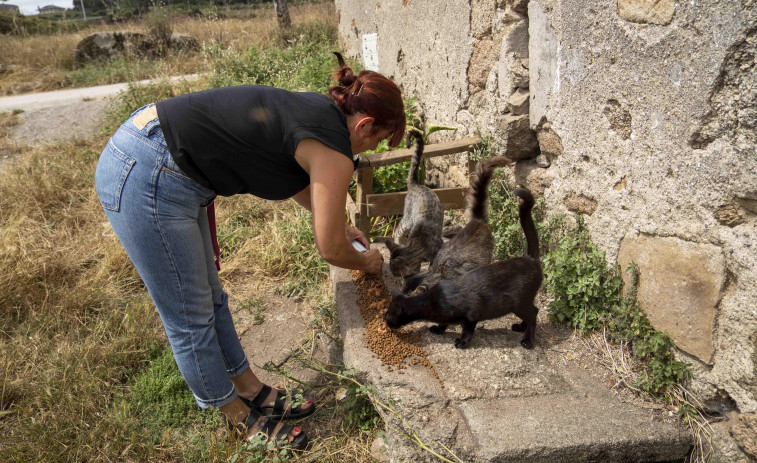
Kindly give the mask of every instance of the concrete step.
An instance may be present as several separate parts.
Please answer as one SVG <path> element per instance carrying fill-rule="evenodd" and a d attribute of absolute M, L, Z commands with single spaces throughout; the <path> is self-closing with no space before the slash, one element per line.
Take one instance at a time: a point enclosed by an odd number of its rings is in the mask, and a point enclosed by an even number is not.
<path fill-rule="evenodd" d="M 479 324 L 470 347 L 463 350 L 454 348 L 453 340 L 460 335 L 460 327 L 451 326 L 443 335 L 430 334 L 424 321 L 407 326 L 419 340 L 414 343 L 423 350 L 432 369 L 419 363 L 390 371 L 367 345 L 365 323 L 359 309 L 357 288 L 349 271 L 332 267 L 331 273 L 344 348 L 343 355 L 345 366 L 362 371 L 361 381 L 375 388 L 379 399 L 394 410 L 379 409 L 386 423 L 386 449 L 391 462 L 445 461 L 421 447 L 426 446 L 449 461 L 482 462 L 622 462 L 679 461 L 686 457 L 693 443 L 691 436 L 658 406 L 646 407 L 621 399 L 611 390 L 612 384 L 603 384 L 590 364 L 580 362 L 582 344 L 567 330 L 553 327 L 541 316 L 534 349 L 526 350 L 519 345 L 521 334 L 508 329 L 515 319 L 508 317 Z M 399 290 L 399 281 L 391 275 L 385 264 L 384 281 L 389 289 Z M 388 253 L 382 244 L 380 248 L 388 262 Z"/>

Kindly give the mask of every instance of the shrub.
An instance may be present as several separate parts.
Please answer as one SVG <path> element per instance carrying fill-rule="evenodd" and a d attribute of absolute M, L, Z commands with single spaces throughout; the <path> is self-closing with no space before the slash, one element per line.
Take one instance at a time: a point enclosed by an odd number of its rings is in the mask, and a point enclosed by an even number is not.
<path fill-rule="evenodd" d="M 545 281 L 547 289 L 554 297 L 549 307 L 549 318 L 551 322 L 565 323 L 585 334 L 595 330 L 605 330 L 609 338 L 617 342 L 625 342 L 632 346 L 634 354 L 641 360 L 641 372 L 635 387 L 658 396 L 670 391 L 674 386 L 681 383 L 691 375 L 689 365 L 675 360 L 672 341 L 667 334 L 656 331 L 644 314 L 637 300 L 638 270 L 634 264 L 629 269 L 632 275 L 632 283 L 627 293 L 623 294 L 624 283 L 618 265 L 607 266 L 604 253 L 592 243 L 582 217 L 578 215 L 578 224 L 563 237 L 556 249 L 544 258 Z"/>
<path fill-rule="evenodd" d="M 295 37 L 279 39 L 286 43 L 286 47 L 271 47 L 263 49 L 252 48 L 242 53 L 235 50 L 227 50 L 217 43 L 206 45 L 205 52 L 212 65 L 213 70 L 210 78 L 209 87 L 216 87 L 249 84 L 263 84 L 295 91 L 308 91 L 324 93 L 331 83 L 331 74 L 335 69 L 335 60 L 333 53 L 337 46 L 327 25 L 323 24 L 297 28 L 301 33 Z"/>

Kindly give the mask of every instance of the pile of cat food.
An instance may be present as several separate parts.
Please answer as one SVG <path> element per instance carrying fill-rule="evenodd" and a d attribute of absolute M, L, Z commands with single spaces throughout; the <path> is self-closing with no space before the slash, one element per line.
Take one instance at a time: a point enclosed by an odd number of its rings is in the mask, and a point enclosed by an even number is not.
<path fill-rule="evenodd" d="M 357 289 L 359 310 L 365 322 L 366 338 L 367 346 L 390 372 L 397 370 L 398 374 L 404 374 L 403 370 L 409 365 L 421 365 L 427 367 L 435 378 L 439 379 L 438 375 L 434 368 L 429 361 L 427 352 L 416 344 L 419 340 L 419 334 L 404 329 L 396 330 L 389 329 L 384 320 L 384 315 L 391 301 L 391 297 L 385 285 L 381 275 L 372 275 L 357 271 L 352 271 L 352 277 Z"/>

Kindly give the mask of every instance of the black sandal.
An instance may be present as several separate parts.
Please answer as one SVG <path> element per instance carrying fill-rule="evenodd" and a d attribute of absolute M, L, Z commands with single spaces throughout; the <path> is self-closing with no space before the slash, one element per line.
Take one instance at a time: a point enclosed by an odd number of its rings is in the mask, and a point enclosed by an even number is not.
<path fill-rule="evenodd" d="M 269 385 L 264 385 L 256 397 L 250 400 L 240 396 L 244 403 L 253 410 L 257 410 L 264 417 L 276 420 L 284 419 L 287 420 L 300 419 L 311 415 L 315 410 L 315 406 L 310 399 L 306 399 L 307 403 L 311 404 L 310 407 L 303 409 L 301 404 L 294 407 L 290 407 L 289 410 L 285 410 L 286 394 L 279 390 L 277 390 L 276 398 L 273 407 L 263 407 L 262 404 L 267 399 L 273 389 Z"/>
<path fill-rule="evenodd" d="M 235 426 L 224 416 L 224 421 L 230 437 L 250 440 L 259 437 L 267 444 L 272 438 L 272 434 L 280 423 L 279 431 L 273 437 L 278 448 L 283 443 L 288 444 L 292 449 L 299 450 L 304 450 L 308 443 L 308 437 L 303 429 L 297 436 L 291 437 L 289 432 L 300 428 L 267 418 L 253 408 L 248 415 Z M 246 432 L 250 427 L 255 426 L 257 422 L 261 417 L 263 421 L 257 424 L 258 431 L 255 435 L 248 437 Z"/>

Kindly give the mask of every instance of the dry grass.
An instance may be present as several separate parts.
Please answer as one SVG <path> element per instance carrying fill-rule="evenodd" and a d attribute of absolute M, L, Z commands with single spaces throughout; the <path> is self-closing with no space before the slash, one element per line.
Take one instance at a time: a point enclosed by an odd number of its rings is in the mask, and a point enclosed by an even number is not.
<path fill-rule="evenodd" d="M 4 268 L 0 283 L 0 461 L 227 461 L 237 455 L 244 462 L 251 454 L 241 443 L 227 443 L 220 427 L 219 412 L 183 411 L 176 425 L 161 428 L 150 414 L 175 405 L 170 400 L 192 401 L 187 388 L 175 396 L 140 409 L 133 394 L 138 381 L 150 372 L 155 360 L 165 356 L 167 344 L 152 302 L 110 227 L 95 194 L 93 176 L 97 159 L 106 141 L 104 137 L 30 147 L 17 145 L 7 134 L 17 122 L 17 114 L 0 114 L 0 157 L 10 157 L 0 165 L 0 263 Z M 234 305 L 237 294 L 245 294 L 252 286 L 265 292 L 280 288 L 313 302 L 311 331 L 295 349 L 298 356 L 307 357 L 317 331 L 334 337 L 334 314 L 323 308 L 332 298 L 324 263 L 314 250 L 308 215 L 291 202 L 270 203 L 249 196 L 218 199 L 217 216 L 223 254 L 221 277 Z M 344 384 L 337 378 L 326 375 L 307 388 L 321 411 L 304 423 L 313 444 L 296 461 L 339 462 L 370 462 L 369 448 L 376 431 L 361 431 L 345 418 L 349 413 L 336 398 L 336 390 Z M 45 39 L 0 37 L 4 59 L 29 68 L 30 89 L 39 90 L 62 84 L 54 79 L 34 81 L 35 72 L 68 72 L 59 42 L 76 43 L 76 34 Z M 203 41 L 215 41 L 225 47 L 243 49 L 253 43 L 280 40 L 274 29 L 275 19 L 269 13 L 266 20 L 175 21 L 174 31 L 194 33 Z M 326 3 L 292 8 L 295 22 L 333 17 L 333 5 Z M 132 89 L 121 110 L 183 90 L 168 88 L 144 90 Z M 46 58 L 23 56 L 23 48 L 36 46 Z M 0 89 L 12 85 L 12 75 L 0 75 Z M 124 116 L 114 113 L 109 128 Z M 177 379 L 173 377 L 157 377 L 157 381 Z M 16 48 L 5 54 L 9 42 Z"/>
<path fill-rule="evenodd" d="M 16 158 L 0 169 L 0 263 L 4 267 L 0 280 L 0 461 L 203 461 L 228 461 L 234 454 L 245 460 L 249 453 L 240 443 L 227 444 L 219 425 L 218 412 L 189 412 L 184 426 L 164 429 L 157 442 L 146 429 L 144 417 L 135 412 L 128 399 L 135 380 L 166 345 L 162 329 L 149 296 L 108 224 L 94 191 L 93 173 L 104 137 L 27 148 L 15 145 L 7 134 L 18 116 L 3 113 L 0 117 L 0 148 Z M 271 203 L 250 197 L 220 199 L 218 207 L 219 230 L 224 249 L 222 278 L 233 300 L 251 284 L 270 290 L 289 281 L 313 300 L 313 334 L 320 330 L 334 336 L 333 317 L 319 317 L 318 303 L 332 298 L 326 274 L 318 270 L 307 217 L 293 202 Z M 376 432 L 363 432 L 346 422 L 344 406 L 335 398 L 340 381 L 328 375 L 307 389 L 323 411 L 304 423 L 313 443 L 296 461 L 339 462 L 370 462 L 369 447 Z M 312 341 L 296 347 L 299 355 L 307 356 Z M 302 273 L 316 275 L 312 281 L 296 279 Z M 304 259 L 292 258 L 296 248 Z"/>
<path fill-rule="evenodd" d="M 157 339 L 157 326 L 146 298 L 141 295 L 141 285 L 117 242 L 105 234 L 104 217 L 92 187 L 92 173 L 99 143 L 57 144 L 16 152 L 16 160 L 3 168 L 0 178 L 0 209 L 3 213 L 0 240 L 0 264 L 6 269 L 0 276 L 0 313 L 3 391 L 0 406 L 4 414 L 0 423 L 0 438 L 4 452 L 10 450 L 21 459 L 37 459 L 40 455 L 29 449 L 54 449 L 57 442 L 66 442 L 73 450 L 70 457 L 84 459 L 104 424 L 93 418 L 103 413 L 115 393 L 124 386 L 127 372 L 140 366 L 147 346 L 140 339 Z"/>
<path fill-rule="evenodd" d="M 676 386 L 666 397 L 665 403 L 656 397 L 635 387 L 639 379 L 640 369 L 635 365 L 639 362 L 632 353 L 632 347 L 626 343 L 614 343 L 608 340 L 607 332 L 596 332 L 586 336 L 575 335 L 578 343 L 584 346 L 582 351 L 593 357 L 595 365 L 601 365 L 610 382 L 610 388 L 616 395 L 623 396 L 625 400 L 634 403 L 643 408 L 658 410 L 662 414 L 674 417 L 687 427 L 694 440 L 694 448 L 686 461 L 690 463 L 704 463 L 710 460 L 711 438 L 713 433 L 710 423 L 710 418 L 700 413 L 687 413 L 681 410 L 682 407 L 689 407 L 691 411 L 707 409 L 704 405 L 698 401 L 695 394 L 690 393 L 683 385 Z M 676 415 L 681 413 L 680 418 Z"/>
<path fill-rule="evenodd" d="M 103 24 L 73 33 L 62 33 L 46 36 L 29 36 L 25 37 L 0 35 L 0 65 L 4 65 L 7 70 L 0 74 L 0 96 L 56 90 L 74 87 L 98 85 L 160 77 L 207 72 L 207 61 L 202 53 L 189 54 L 185 53 L 170 54 L 161 60 L 127 60 L 76 69 L 73 60 L 73 52 L 80 40 L 94 32 L 124 30 L 147 33 L 150 27 L 150 21 L 146 19 L 115 24 Z M 254 17 L 217 19 L 193 18 L 186 16 L 173 16 L 167 18 L 173 31 L 194 36 L 202 45 L 216 44 L 224 48 L 246 50 L 253 46 L 267 46 L 277 39 L 277 23 L 272 7 L 262 7 L 254 10 Z M 336 14 L 332 1 L 292 6 L 290 10 L 294 26 L 320 20 L 336 24 Z"/>

